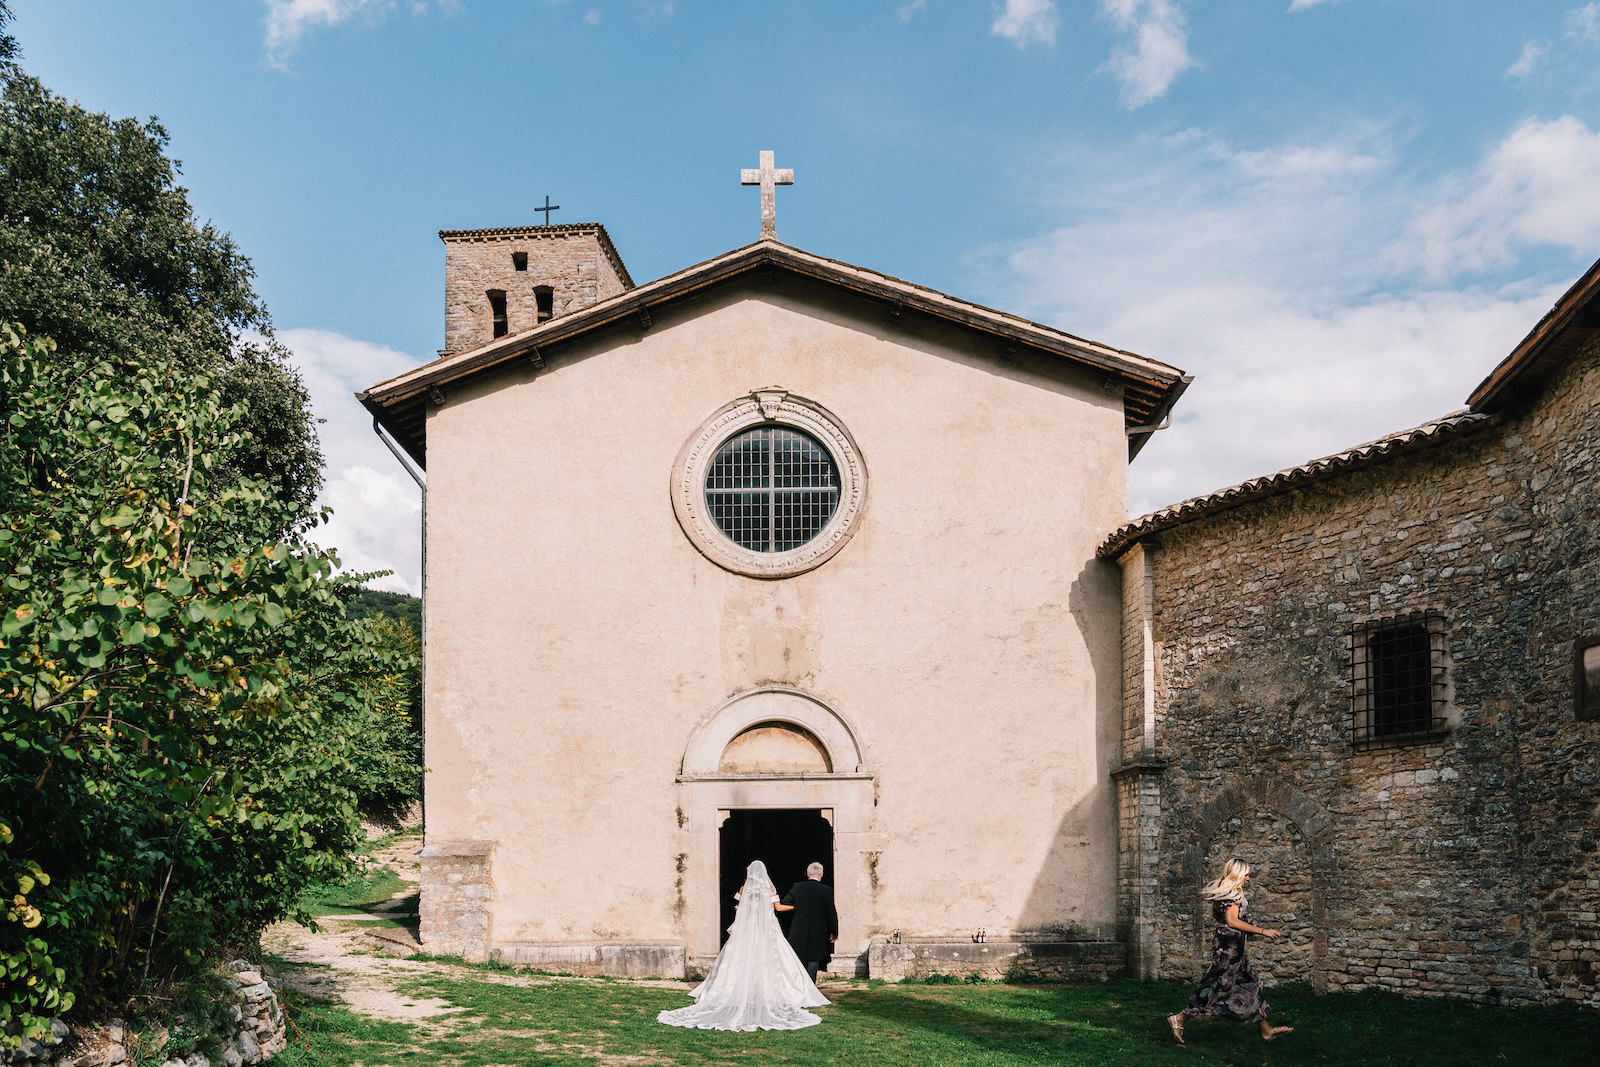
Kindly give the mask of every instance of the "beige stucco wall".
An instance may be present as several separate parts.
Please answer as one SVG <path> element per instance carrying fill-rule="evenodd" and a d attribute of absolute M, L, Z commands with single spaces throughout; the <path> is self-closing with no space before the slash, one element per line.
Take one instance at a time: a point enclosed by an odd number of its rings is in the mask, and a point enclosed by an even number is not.
<path fill-rule="evenodd" d="M 680 942 L 692 953 L 715 952 L 714 836 L 678 772 L 692 730 L 736 694 L 771 684 L 803 691 L 839 712 L 859 741 L 869 782 L 838 872 L 842 956 L 858 953 L 874 933 L 964 937 L 981 926 L 993 936 L 1063 927 L 1092 936 L 1114 935 L 1115 824 L 1109 779 L 1119 741 L 1120 579 L 1093 548 L 1125 515 L 1126 444 L 1120 395 L 1099 376 L 1013 354 L 965 332 L 897 319 L 878 307 L 784 285 L 727 289 L 574 347 L 544 353 L 547 370 L 521 366 L 455 389 L 428 422 L 427 827 L 429 841 L 492 841 L 493 942 Z M 852 541 L 816 571 L 774 582 L 733 575 L 702 557 L 677 525 L 668 490 L 676 456 L 708 414 L 752 389 L 776 385 L 825 405 L 849 428 L 869 467 L 866 514 Z M 839 782 L 792 783 L 820 802 Z"/>

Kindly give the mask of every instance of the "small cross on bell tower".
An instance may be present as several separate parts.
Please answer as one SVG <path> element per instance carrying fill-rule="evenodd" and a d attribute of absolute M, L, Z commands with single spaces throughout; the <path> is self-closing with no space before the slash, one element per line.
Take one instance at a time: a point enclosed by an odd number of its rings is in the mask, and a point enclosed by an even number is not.
<path fill-rule="evenodd" d="M 759 151 L 759 169 L 741 169 L 741 185 L 759 185 L 761 189 L 761 239 L 776 239 L 775 206 L 775 185 L 794 185 L 794 173 L 792 169 L 774 169 L 774 152 L 770 150 Z"/>

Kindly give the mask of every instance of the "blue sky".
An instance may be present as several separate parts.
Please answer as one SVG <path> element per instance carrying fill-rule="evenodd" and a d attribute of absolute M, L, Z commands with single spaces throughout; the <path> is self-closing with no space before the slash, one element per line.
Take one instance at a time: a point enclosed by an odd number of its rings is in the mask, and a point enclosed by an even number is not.
<path fill-rule="evenodd" d="M 562 206 L 553 221 L 603 221 L 637 281 L 653 279 L 751 241 L 759 231 L 756 193 L 737 178 L 768 147 L 797 182 L 778 191 L 779 236 L 792 245 L 908 279 L 1177 365 L 1197 376 L 1171 427 L 1156 436 L 1129 470 L 1133 514 L 1291 465 L 1450 412 L 1600 252 L 1600 3 L 1575 0 L 1030 0 L 711 3 L 692 0 L 13 0 L 24 68 L 91 109 L 162 120 L 198 214 L 232 233 L 250 257 L 280 335 L 296 353 L 322 415 L 333 523 L 319 535 L 354 569 L 394 568 L 385 588 L 417 590 L 416 490 L 374 438 L 351 392 L 431 357 L 442 342 L 442 228 L 533 224 L 545 195 Z"/>

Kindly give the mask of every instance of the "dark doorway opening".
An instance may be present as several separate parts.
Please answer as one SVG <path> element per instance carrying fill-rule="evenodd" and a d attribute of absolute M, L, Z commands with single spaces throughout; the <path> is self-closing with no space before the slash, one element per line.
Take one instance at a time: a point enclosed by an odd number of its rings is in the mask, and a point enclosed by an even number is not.
<path fill-rule="evenodd" d="M 733 810 L 721 825 L 719 834 L 721 910 L 720 941 L 726 942 L 736 905 L 734 894 L 742 887 L 749 862 L 759 859 L 764 863 L 781 898 L 793 884 L 806 878 L 806 867 L 812 862 L 821 862 L 825 869 L 822 881 L 833 886 L 833 828 L 820 809 Z M 788 913 L 779 913 L 780 922 L 787 933 Z"/>

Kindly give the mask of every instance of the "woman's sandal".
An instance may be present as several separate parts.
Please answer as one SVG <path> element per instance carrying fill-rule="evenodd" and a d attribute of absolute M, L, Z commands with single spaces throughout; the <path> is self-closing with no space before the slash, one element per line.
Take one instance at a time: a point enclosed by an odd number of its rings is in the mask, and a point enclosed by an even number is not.
<path fill-rule="evenodd" d="M 1183 1020 L 1181 1014 L 1176 1014 L 1165 1017 L 1173 1036 L 1180 1045 L 1185 1044 L 1183 1029 Z"/>
<path fill-rule="evenodd" d="M 1284 1034 L 1292 1032 L 1294 1028 L 1287 1026 L 1281 1027 L 1272 1027 L 1267 1031 L 1262 1033 L 1262 1039 L 1269 1042 Z"/>

